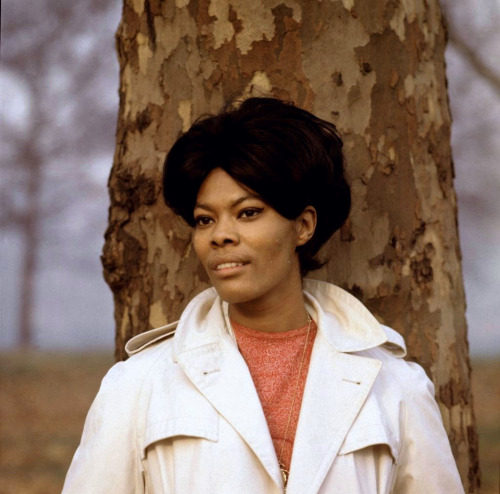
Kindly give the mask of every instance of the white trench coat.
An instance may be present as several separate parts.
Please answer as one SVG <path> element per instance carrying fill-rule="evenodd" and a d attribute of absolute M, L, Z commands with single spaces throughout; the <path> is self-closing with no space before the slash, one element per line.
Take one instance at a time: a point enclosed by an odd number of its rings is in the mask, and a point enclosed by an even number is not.
<path fill-rule="evenodd" d="M 227 318 L 227 305 L 219 299 L 214 289 L 208 289 L 192 300 L 178 322 L 137 336 L 126 345 L 130 359 L 112 367 L 104 380 L 87 418 L 81 442 L 66 478 L 63 494 L 125 494 L 129 493 L 180 494 L 276 494 L 284 492 L 278 462 L 260 402 L 244 359 L 239 352 Z M 405 347 L 401 336 L 380 324 L 360 302 L 343 290 L 327 283 L 306 280 L 304 286 L 308 310 L 318 324 L 294 445 L 287 494 L 451 494 L 464 493 L 433 393 L 432 384 L 418 365 L 404 361 Z"/>

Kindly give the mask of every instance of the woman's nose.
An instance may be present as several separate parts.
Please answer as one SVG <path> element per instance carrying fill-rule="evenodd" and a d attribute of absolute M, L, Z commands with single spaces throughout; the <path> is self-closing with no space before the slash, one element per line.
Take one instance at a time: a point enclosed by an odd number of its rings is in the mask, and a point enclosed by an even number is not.
<path fill-rule="evenodd" d="M 232 220 L 226 219 L 219 219 L 215 225 L 212 231 L 212 235 L 211 244 L 215 247 L 222 247 L 227 245 L 239 243 L 239 235 L 237 231 L 236 226 Z"/>

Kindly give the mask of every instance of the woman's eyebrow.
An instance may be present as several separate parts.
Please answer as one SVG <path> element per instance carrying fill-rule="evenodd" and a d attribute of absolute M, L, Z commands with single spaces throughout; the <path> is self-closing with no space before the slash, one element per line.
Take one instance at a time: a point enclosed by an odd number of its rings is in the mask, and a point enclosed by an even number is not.
<path fill-rule="evenodd" d="M 230 208 L 232 208 L 236 207 L 246 200 L 253 199 L 257 199 L 261 200 L 260 196 L 256 194 L 249 193 L 245 195 L 240 197 L 235 200 L 230 204 Z M 198 203 L 198 201 L 195 205 L 195 208 L 198 208 L 207 210 L 213 212 L 214 210 L 213 206 L 207 203 Z"/>
<path fill-rule="evenodd" d="M 257 199 L 261 200 L 260 196 L 256 194 L 249 193 L 237 199 L 232 203 L 231 202 L 231 207 L 233 208 L 237 206 L 246 200 L 253 199 Z"/>
<path fill-rule="evenodd" d="M 213 211 L 215 210 L 208 204 L 204 203 L 196 203 L 194 207 L 194 209 L 201 208 L 199 209 L 203 209 L 214 212 Z"/>

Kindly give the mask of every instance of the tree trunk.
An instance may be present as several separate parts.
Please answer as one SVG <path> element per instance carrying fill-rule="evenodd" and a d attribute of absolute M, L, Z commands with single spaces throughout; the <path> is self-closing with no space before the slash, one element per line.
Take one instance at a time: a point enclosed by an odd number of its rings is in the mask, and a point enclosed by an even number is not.
<path fill-rule="evenodd" d="M 197 0 L 125 0 L 117 41 L 121 70 L 120 105 L 115 160 L 110 179 L 111 210 L 103 256 L 106 279 L 114 293 L 117 330 L 116 357 L 124 358 L 123 343 L 133 335 L 176 319 L 191 297 L 207 286 L 207 277 L 198 264 L 190 244 L 190 232 L 162 203 L 160 178 L 163 160 L 174 140 L 201 114 L 217 111 L 228 98 L 244 94 L 273 93 L 336 123 L 344 139 L 347 164 L 354 196 L 354 207 L 349 221 L 323 251 L 332 259 L 316 276 L 336 283 L 358 296 L 379 319 L 402 333 L 409 347 L 409 358 L 422 364 L 435 383 L 438 401 L 466 489 L 473 493 L 478 483 L 477 439 L 472 404 L 464 303 L 450 144 L 450 118 L 447 97 L 444 59 L 445 31 L 437 1 L 374 0 L 370 3 L 352 0 Z"/>
<path fill-rule="evenodd" d="M 21 267 L 19 317 L 19 338 L 18 343 L 19 347 L 26 349 L 32 348 L 34 344 L 34 333 L 33 329 L 35 305 L 37 264 L 37 257 L 40 247 L 39 225 L 42 219 L 40 212 L 41 207 L 40 198 L 42 183 L 42 163 L 41 159 L 31 143 L 24 149 L 22 162 L 28 165 L 26 196 L 27 201 L 26 210 L 22 217 L 20 224 L 23 240 L 23 249 Z"/>

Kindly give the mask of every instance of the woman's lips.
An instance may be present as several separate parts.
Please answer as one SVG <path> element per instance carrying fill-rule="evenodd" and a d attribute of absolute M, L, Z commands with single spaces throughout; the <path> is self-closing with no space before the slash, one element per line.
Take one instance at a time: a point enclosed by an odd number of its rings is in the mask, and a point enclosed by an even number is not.
<path fill-rule="evenodd" d="M 222 263 L 216 266 L 215 270 L 221 270 L 234 267 L 243 266 L 243 263 L 233 262 L 224 262 L 226 263 Z"/>
<path fill-rule="evenodd" d="M 235 274 L 241 271 L 250 262 L 245 260 L 237 259 L 229 259 L 217 259 L 210 262 L 209 266 L 213 273 L 217 276 L 222 276 Z"/>
<path fill-rule="evenodd" d="M 229 255 L 231 256 L 218 256 L 211 259 L 208 263 L 208 268 L 211 270 L 218 271 L 231 268 L 244 266 L 249 263 L 249 261 L 240 257 Z"/>

